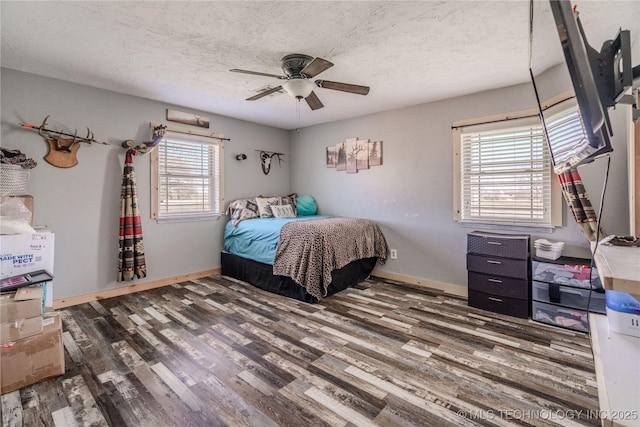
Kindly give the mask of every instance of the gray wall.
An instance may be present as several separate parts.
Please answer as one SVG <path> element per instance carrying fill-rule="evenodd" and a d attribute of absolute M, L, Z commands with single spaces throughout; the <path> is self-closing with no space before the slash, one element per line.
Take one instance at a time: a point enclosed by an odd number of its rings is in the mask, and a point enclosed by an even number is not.
<path fill-rule="evenodd" d="M 466 233 L 480 227 L 465 227 L 453 220 L 453 147 L 451 124 L 458 120 L 534 108 L 535 100 L 531 85 L 524 84 L 447 100 L 302 129 L 300 133 L 290 132 L 293 163 L 291 167 L 291 189 L 301 194 L 311 194 L 316 198 L 321 212 L 374 219 L 381 225 L 390 247 L 398 250 L 398 260 L 388 260 L 381 270 L 413 277 L 462 286 L 466 285 Z M 614 150 L 602 226 L 610 233 L 627 234 L 629 227 L 627 181 L 627 119 L 629 108 L 622 106 L 611 113 L 615 134 L 613 140 Z M 351 175 L 325 166 L 325 148 L 353 137 L 383 141 L 383 164 Z M 587 243 L 563 203 L 565 225 L 551 232 L 531 231 L 532 236 L 567 242 L 566 255 L 589 256 Z M 599 203 L 606 160 L 601 159 L 581 168 L 580 172 L 594 204 Z"/>
<path fill-rule="evenodd" d="M 200 222 L 159 224 L 150 218 L 150 179 L 149 156 L 134 157 L 148 271 L 147 279 L 116 283 L 120 186 L 125 150 L 119 146 L 123 140 L 132 139 L 137 142 L 150 140 L 149 122 L 166 123 L 166 108 L 203 114 L 211 118 L 211 131 L 222 133 L 232 140 L 225 143 L 225 200 L 258 194 L 287 194 L 289 187 L 289 155 L 281 167 L 274 165 L 268 177 L 262 173 L 255 148 L 289 153 L 288 133 L 283 130 L 129 96 L 2 68 L 1 73 L 1 146 L 7 148 L 18 149 L 38 162 L 30 177 L 29 194 L 34 196 L 35 207 L 34 224 L 45 225 L 55 233 L 55 264 L 54 299 L 88 294 L 116 287 L 158 280 L 219 267 L 224 219 Z M 46 115 L 51 115 L 50 123 L 64 125 L 66 130 L 77 128 L 81 135 L 88 125 L 98 140 L 105 140 L 114 146 L 82 145 L 77 154 L 79 165 L 69 169 L 56 168 L 43 160 L 47 152 L 47 144 L 36 132 L 19 128 L 20 121 L 40 124 Z M 235 161 L 235 154 L 246 153 L 249 158 L 243 162 Z M 171 123 L 176 126 L 189 126 Z"/>
<path fill-rule="evenodd" d="M 211 117 L 211 130 L 232 138 L 225 146 L 225 200 L 260 194 L 286 194 L 290 191 L 314 195 L 322 213 L 370 218 L 379 222 L 391 247 L 398 249 L 399 259 L 380 268 L 389 272 L 462 286 L 466 284 L 465 259 L 466 232 L 473 230 L 453 221 L 452 181 L 453 159 L 451 124 L 457 120 L 533 108 L 533 93 L 528 84 L 307 128 L 290 132 L 202 112 Z M 19 149 L 39 162 L 30 179 L 30 192 L 35 198 L 35 223 L 47 226 L 56 233 L 54 299 L 87 294 L 126 285 L 162 279 L 219 267 L 224 220 L 173 224 L 158 224 L 149 217 L 149 156 L 135 158 L 149 277 L 125 283 L 115 283 L 117 260 L 119 197 L 124 151 L 119 145 L 122 140 L 144 141 L 149 138 L 148 122 L 165 122 L 166 107 L 187 111 L 197 111 L 6 69 L 2 69 L 2 147 Z M 610 181 L 607 192 L 603 225 L 609 233 L 624 234 L 628 233 L 627 153 L 628 107 L 620 107 L 611 113 L 615 134 Z M 20 129 L 18 122 L 38 123 L 49 113 L 53 120 L 72 128 L 90 127 L 98 139 L 105 139 L 115 146 L 83 146 L 78 153 L 79 164 L 72 169 L 58 169 L 45 162 L 46 144 L 37 132 Z M 351 137 L 383 140 L 384 164 L 355 174 L 325 168 L 325 147 Z M 564 207 L 565 225 L 550 234 L 538 233 L 534 235 L 567 242 L 569 255 L 588 256 L 586 241 Z M 600 160 L 580 170 L 594 203 L 599 204 L 605 161 Z M 255 148 L 287 153 L 281 166 L 274 164 L 268 176 L 262 174 Z M 235 161 L 235 154 L 246 153 L 249 158 L 243 162 Z"/>

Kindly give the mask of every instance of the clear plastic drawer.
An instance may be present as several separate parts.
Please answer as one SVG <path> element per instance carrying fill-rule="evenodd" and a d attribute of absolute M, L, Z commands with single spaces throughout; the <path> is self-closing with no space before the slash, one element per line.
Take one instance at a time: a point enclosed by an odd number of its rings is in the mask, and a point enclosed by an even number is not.
<path fill-rule="evenodd" d="M 555 283 L 561 285 L 587 289 L 602 289 L 601 282 L 596 268 L 594 267 L 592 273 L 589 265 L 568 263 L 566 264 L 544 262 L 533 260 L 532 265 L 533 275 L 532 279 L 536 281 L 551 283 Z"/>
<path fill-rule="evenodd" d="M 605 313 L 606 302 L 604 293 L 593 292 L 587 289 L 583 289 L 534 281 L 532 284 L 532 300 L 555 304 L 570 308 L 600 313 Z"/>
<path fill-rule="evenodd" d="M 586 311 L 557 306 L 540 302 L 534 301 L 532 303 L 532 316 L 533 320 L 557 326 L 582 332 L 588 332 L 589 328 L 588 321 L 588 314 Z"/>

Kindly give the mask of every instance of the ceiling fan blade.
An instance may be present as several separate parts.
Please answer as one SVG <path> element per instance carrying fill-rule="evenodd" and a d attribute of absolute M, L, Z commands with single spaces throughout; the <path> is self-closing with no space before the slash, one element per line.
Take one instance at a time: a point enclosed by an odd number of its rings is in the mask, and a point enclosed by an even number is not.
<path fill-rule="evenodd" d="M 282 90 L 282 86 L 278 86 L 273 88 L 272 88 L 246 99 L 248 101 L 253 101 L 269 95 L 275 92 Z"/>
<path fill-rule="evenodd" d="M 305 98 L 306 101 L 311 109 L 311 110 L 315 110 L 325 107 L 314 92 L 311 92 L 310 95 Z"/>
<path fill-rule="evenodd" d="M 310 62 L 300 73 L 308 78 L 312 78 L 333 66 L 334 64 L 324 59 L 317 57 Z"/>
<path fill-rule="evenodd" d="M 368 86 L 364 86 L 345 83 L 328 81 L 324 80 L 316 80 L 315 83 L 318 87 L 346 92 L 363 95 L 367 95 L 370 89 Z"/>
<path fill-rule="evenodd" d="M 280 79 L 285 79 L 286 77 L 279 75 L 251 71 L 247 70 L 236 69 L 232 69 L 228 71 L 234 72 L 247 74 L 263 76 L 270 77 L 274 77 Z"/>

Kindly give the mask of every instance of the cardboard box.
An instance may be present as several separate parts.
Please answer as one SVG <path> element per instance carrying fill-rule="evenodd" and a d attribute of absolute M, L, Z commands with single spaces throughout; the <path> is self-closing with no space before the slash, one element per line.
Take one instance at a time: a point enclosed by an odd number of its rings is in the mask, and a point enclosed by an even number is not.
<path fill-rule="evenodd" d="M 0 278 L 5 278 L 27 273 L 38 270 L 46 270 L 53 275 L 54 273 L 54 246 L 55 234 L 50 231 L 44 231 L 31 234 L 0 235 Z M 53 282 L 47 282 L 46 290 L 45 307 L 53 307 Z"/>
<path fill-rule="evenodd" d="M 0 394 L 4 394 L 38 382 L 47 378 L 64 374 L 65 368 L 64 351 L 62 337 L 62 325 L 60 316 L 45 317 L 43 321 L 43 333 L 17 341 L 11 346 L 3 346 L 0 350 Z"/>
<path fill-rule="evenodd" d="M 17 341 L 26 338 L 42 333 L 43 329 L 43 320 L 42 316 L 35 317 L 0 323 L 0 344 L 4 344 Z"/>
<path fill-rule="evenodd" d="M 31 219 L 29 223 L 30 225 L 34 225 L 33 224 L 34 202 L 33 197 L 29 195 L 24 195 L 20 196 L 0 196 L 0 203 L 1 203 L 8 199 L 12 198 L 19 199 L 32 214 Z"/>
<path fill-rule="evenodd" d="M 25 300 L 15 300 L 15 292 L 0 294 L 0 323 L 7 323 L 17 321 L 22 319 L 31 318 L 42 315 L 42 302 L 40 298 Z"/>

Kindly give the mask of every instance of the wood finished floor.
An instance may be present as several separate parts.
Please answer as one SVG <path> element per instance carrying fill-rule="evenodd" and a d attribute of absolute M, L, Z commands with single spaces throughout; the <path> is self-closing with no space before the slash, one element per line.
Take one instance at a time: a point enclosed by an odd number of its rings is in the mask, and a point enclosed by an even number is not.
<path fill-rule="evenodd" d="M 597 392 L 589 336 L 467 307 L 465 300 L 415 286 L 374 278 L 313 305 L 270 294 L 245 284 L 216 276 L 72 307 L 62 311 L 66 365 L 66 374 L 2 396 L 2 426 L 308 426 L 599 425 Z"/>

